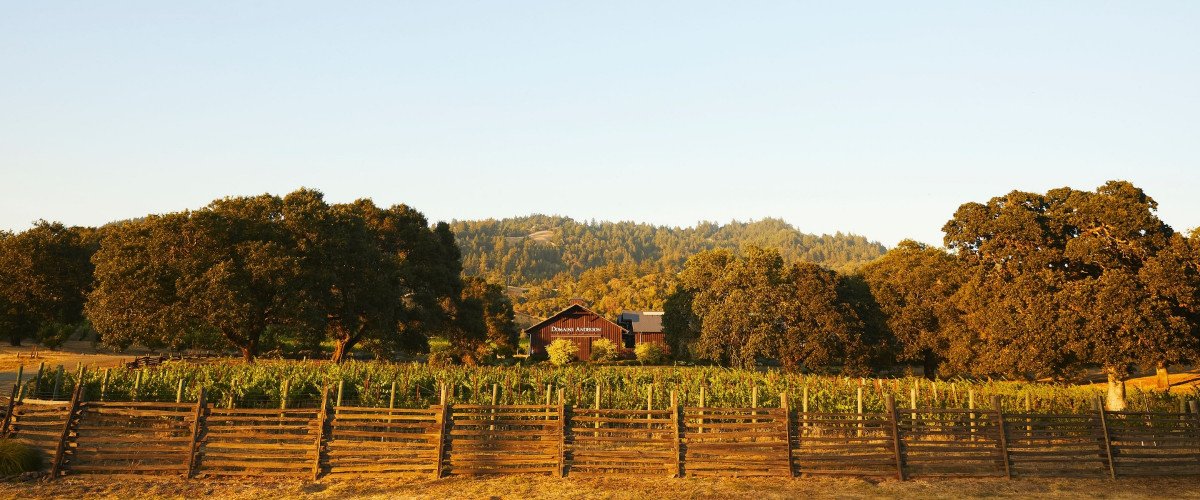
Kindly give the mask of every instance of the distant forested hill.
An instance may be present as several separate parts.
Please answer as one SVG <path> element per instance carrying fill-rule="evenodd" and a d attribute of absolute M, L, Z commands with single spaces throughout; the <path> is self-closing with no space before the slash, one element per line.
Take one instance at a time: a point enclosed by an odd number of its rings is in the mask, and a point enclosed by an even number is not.
<path fill-rule="evenodd" d="M 745 245 L 776 248 L 786 260 L 814 262 L 839 271 L 851 270 L 882 255 L 886 250 L 883 245 L 860 236 L 843 234 L 817 235 L 803 233 L 779 219 L 721 224 L 705 221 L 693 227 L 680 228 L 629 222 L 583 222 L 560 216 L 531 215 L 517 218 L 453 221 L 451 227 L 462 250 L 464 272 L 531 292 L 515 301 L 518 312 L 541 317 L 561 306 L 568 294 L 586 297 L 600 313 L 609 313 L 624 308 L 659 308 L 668 288 L 673 285 L 673 276 L 690 256 L 701 251 L 721 248 L 735 250 Z"/>

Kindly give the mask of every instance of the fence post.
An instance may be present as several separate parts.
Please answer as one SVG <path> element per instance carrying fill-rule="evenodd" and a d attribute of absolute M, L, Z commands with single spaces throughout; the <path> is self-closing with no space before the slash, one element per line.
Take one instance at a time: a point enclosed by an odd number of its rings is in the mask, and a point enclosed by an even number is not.
<path fill-rule="evenodd" d="M 1099 415 L 1099 419 L 1102 435 L 1104 449 L 1106 456 L 1110 475 L 1110 479 L 1115 479 L 1115 465 L 1113 459 L 1111 440 L 1106 420 L 1106 412 L 1103 405 L 1103 401 L 1098 396 L 1096 402 Z"/>
<path fill-rule="evenodd" d="M 450 406 L 446 401 L 445 387 L 443 383 L 441 390 L 439 410 L 437 444 L 435 478 L 439 478 L 443 477 L 446 445 L 451 416 Z"/>
<path fill-rule="evenodd" d="M 700 407 L 698 419 L 698 423 L 697 434 L 704 434 L 704 418 L 705 413 L 703 409 L 706 407 L 706 391 L 704 386 L 700 386 L 699 403 L 699 407 Z"/>
<path fill-rule="evenodd" d="M 19 388 L 22 386 L 24 371 L 24 366 L 23 364 L 19 366 L 14 387 L 15 388 Z M 14 397 L 19 397 L 20 391 L 14 391 Z"/>
<path fill-rule="evenodd" d="M 897 412 L 896 412 L 894 396 L 889 394 L 885 402 L 892 436 L 894 457 L 896 466 L 897 478 L 903 481 L 905 478 L 901 449 L 901 441 L 899 433 Z"/>
<path fill-rule="evenodd" d="M 672 419 L 673 445 L 673 450 L 675 462 L 675 477 L 683 478 L 683 464 L 680 453 L 681 443 L 681 427 L 680 423 L 681 417 L 681 413 L 676 391 L 672 390 L 671 395 Z"/>
<path fill-rule="evenodd" d="M 18 386 L 14 385 L 12 392 L 12 396 L 10 397 L 4 417 L 2 428 L 0 428 L 0 438 L 8 436 L 9 430 L 11 424 L 12 416 L 18 396 Z"/>
<path fill-rule="evenodd" d="M 785 417 L 786 441 L 789 476 L 796 477 L 796 472 L 793 466 L 793 447 L 792 443 L 793 437 L 792 427 L 793 421 L 787 394 L 785 390 L 785 392 L 780 393 L 780 405 Z"/>
<path fill-rule="evenodd" d="M 1012 479 L 1011 465 L 1009 458 L 1009 450 L 1007 436 L 1007 431 L 1002 409 L 1001 399 L 998 395 L 994 395 L 992 399 L 996 414 L 999 443 L 1006 476 L 1007 479 Z"/>
<path fill-rule="evenodd" d="M 198 452 L 199 438 L 201 426 L 201 422 L 204 416 L 204 412 L 206 408 L 206 393 L 204 387 L 201 387 L 197 400 L 194 415 L 191 432 L 191 439 L 187 461 L 187 468 L 185 474 L 185 479 L 193 476 L 195 471 L 196 459 Z"/>
<path fill-rule="evenodd" d="M 1195 424 L 1193 427 L 1193 434 L 1198 438 L 1200 438 L 1200 405 L 1195 401 L 1188 401 L 1187 405 L 1193 417 Z"/>
<path fill-rule="evenodd" d="M 75 415 L 79 408 L 83 386 L 81 383 L 77 383 L 72 395 L 69 405 L 64 425 L 58 441 L 52 464 L 51 473 L 51 478 L 57 478 L 61 470 L 66 448 L 66 443 L 69 438 L 72 425 Z"/>
<path fill-rule="evenodd" d="M 560 432 L 559 433 L 559 445 L 557 467 L 557 477 L 561 478 L 565 476 L 566 462 L 565 458 L 566 442 L 566 436 L 569 428 L 568 421 L 568 414 L 566 406 L 564 404 L 564 398 L 563 391 L 560 387 L 558 402 L 558 412 Z"/>
<path fill-rule="evenodd" d="M 328 388 L 323 386 L 321 405 L 318 415 L 318 424 L 317 435 L 315 441 L 315 454 L 312 473 L 312 479 L 315 481 L 320 474 L 321 468 L 321 460 L 322 444 L 324 437 L 324 433 L 328 417 L 327 407 L 328 399 Z M 281 410 L 281 418 L 283 413 Z"/>

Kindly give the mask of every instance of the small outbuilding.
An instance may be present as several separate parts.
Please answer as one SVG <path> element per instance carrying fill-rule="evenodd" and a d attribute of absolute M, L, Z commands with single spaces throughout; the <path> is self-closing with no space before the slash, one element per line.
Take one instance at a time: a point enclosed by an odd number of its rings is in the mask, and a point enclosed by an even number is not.
<path fill-rule="evenodd" d="M 665 335 L 663 329 L 663 311 L 624 311 L 618 318 L 617 323 L 623 327 L 627 332 L 624 344 L 626 348 L 634 348 L 637 344 L 646 343 L 654 343 L 666 346 Z"/>

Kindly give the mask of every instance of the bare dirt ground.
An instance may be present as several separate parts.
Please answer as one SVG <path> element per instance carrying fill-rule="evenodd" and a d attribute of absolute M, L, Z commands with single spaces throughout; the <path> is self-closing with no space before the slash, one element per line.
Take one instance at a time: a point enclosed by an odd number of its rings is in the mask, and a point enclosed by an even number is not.
<path fill-rule="evenodd" d="M 1200 482 L 1197 478 L 1121 479 L 1113 481 L 1101 479 L 1017 479 L 871 481 L 860 479 L 726 479 L 608 478 L 594 479 L 511 476 L 488 479 L 452 478 L 438 480 L 420 479 L 326 479 L 316 482 L 280 480 L 240 480 L 120 478 L 97 476 L 22 483 L 0 483 L 0 498 L 196 498 L 207 497 L 237 499 L 288 498 L 459 498 L 526 499 L 546 498 L 587 499 L 599 498 L 644 500 L 648 498 L 735 499 L 835 498 L 841 499 L 896 498 L 907 499 L 960 498 L 1119 499 L 1168 498 L 1175 499 L 1200 499 Z"/>

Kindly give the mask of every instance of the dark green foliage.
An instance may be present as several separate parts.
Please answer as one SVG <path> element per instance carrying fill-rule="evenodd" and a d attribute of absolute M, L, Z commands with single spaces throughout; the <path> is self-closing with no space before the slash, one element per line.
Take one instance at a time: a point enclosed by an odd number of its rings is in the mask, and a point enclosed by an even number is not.
<path fill-rule="evenodd" d="M 378 353 L 427 350 L 429 335 L 451 328 L 450 312 L 461 296 L 459 252 L 445 224 L 430 228 L 424 216 L 403 204 L 380 210 L 367 199 L 341 205 L 328 205 L 318 191 L 302 189 L 282 198 L 270 195 L 221 199 L 198 211 L 158 215 L 110 226 L 95 257 L 97 285 L 87 303 L 87 313 L 106 344 L 124 348 L 135 342 L 150 346 L 184 347 L 193 341 L 217 334 L 251 361 L 261 350 L 264 340 L 288 341 L 310 349 L 319 345 L 321 337 L 329 337 L 335 345 L 333 360 L 341 362 L 356 345 L 365 344 Z"/>
<path fill-rule="evenodd" d="M 9 439 L 0 439 L 0 476 L 9 476 L 41 470 L 46 462 L 41 451 L 28 445 Z"/>
<path fill-rule="evenodd" d="M 871 357 L 864 324 L 851 301 L 852 297 L 837 273 L 810 263 L 786 264 L 778 252 L 750 247 L 740 256 L 724 250 L 701 252 L 688 261 L 680 275 L 680 289 L 668 299 L 664 321 L 669 345 L 697 357 L 725 365 L 752 367 L 761 358 L 777 359 L 788 370 L 829 370 L 839 366 L 847 372 L 859 373 L 866 371 Z"/>
<path fill-rule="evenodd" d="M 961 318 L 961 332 L 969 338 L 970 349 L 949 356 L 966 372 L 1029 378 L 1068 377 L 1090 367 L 1102 367 L 1110 379 L 1110 409 L 1123 408 L 1123 386 L 1119 383 L 1134 369 L 1197 359 L 1200 341 L 1196 331 L 1198 276 L 1192 245 L 1156 216 L 1157 202 L 1128 182 L 1112 181 L 1092 192 L 1061 188 L 1043 194 L 1016 192 L 990 200 L 987 204 L 971 203 L 963 205 L 944 229 L 946 246 L 955 251 L 965 268 L 965 280 L 953 300 Z"/>
<path fill-rule="evenodd" d="M 21 339 L 38 338 L 55 343 L 59 338 L 54 334 L 68 330 L 82 321 L 84 301 L 93 281 L 93 266 L 90 259 L 96 248 L 93 229 L 66 227 L 59 223 L 39 221 L 31 229 L 15 235 L 0 231 L 0 335 L 6 336 L 12 345 L 20 345 Z"/>
<path fill-rule="evenodd" d="M 950 299 L 957 291 L 963 278 L 963 272 L 955 258 L 943 250 L 906 239 L 881 258 L 866 265 L 860 271 L 861 278 L 869 288 L 865 300 L 873 300 L 879 314 L 884 321 L 873 324 L 872 329 L 894 339 L 895 356 L 900 361 L 920 361 L 923 365 L 926 378 L 934 378 L 939 364 L 951 356 L 957 363 L 970 356 L 961 356 L 963 336 L 953 334 L 958 318 Z M 966 367 L 958 365 L 959 372 Z"/>

